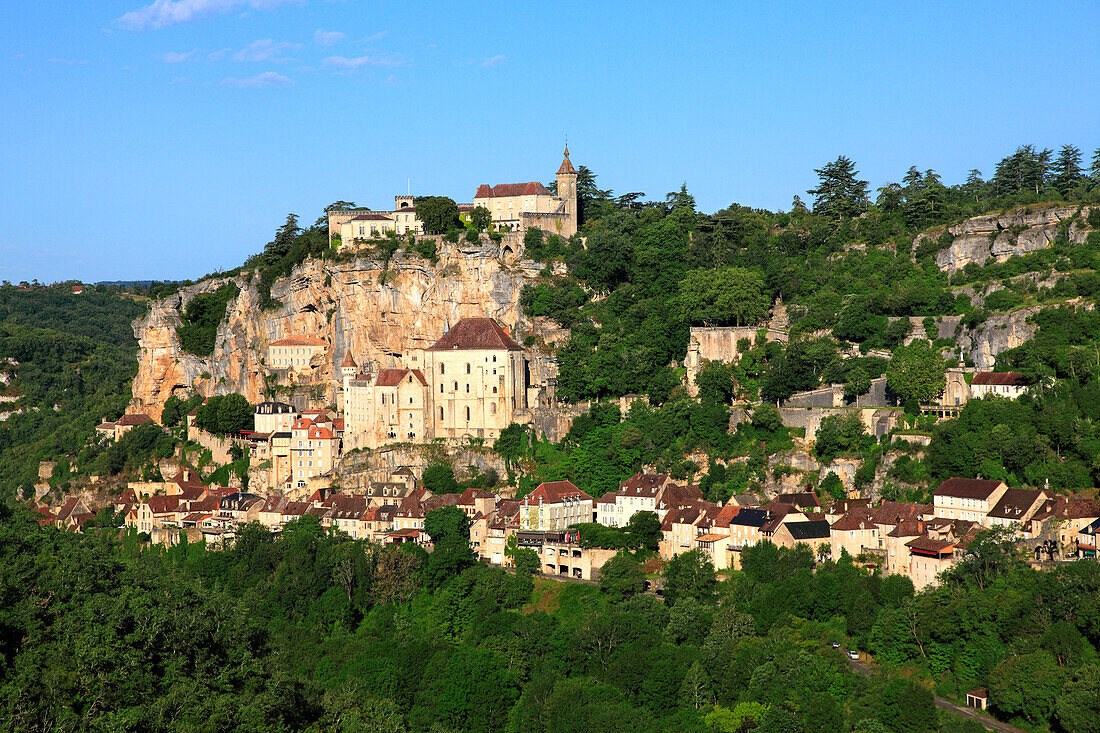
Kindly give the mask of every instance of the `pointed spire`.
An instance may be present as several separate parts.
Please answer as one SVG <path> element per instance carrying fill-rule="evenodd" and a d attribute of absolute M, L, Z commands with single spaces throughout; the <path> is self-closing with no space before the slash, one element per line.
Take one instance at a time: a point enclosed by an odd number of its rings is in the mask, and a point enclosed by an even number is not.
<path fill-rule="evenodd" d="M 558 171 L 558 175 L 565 174 L 575 174 L 577 173 L 569 158 L 569 153 L 568 144 L 566 143 L 564 154 L 564 159 Z"/>
<path fill-rule="evenodd" d="M 341 368 L 355 368 L 358 366 L 352 356 L 351 350 L 347 348 L 344 359 L 341 365 Z"/>

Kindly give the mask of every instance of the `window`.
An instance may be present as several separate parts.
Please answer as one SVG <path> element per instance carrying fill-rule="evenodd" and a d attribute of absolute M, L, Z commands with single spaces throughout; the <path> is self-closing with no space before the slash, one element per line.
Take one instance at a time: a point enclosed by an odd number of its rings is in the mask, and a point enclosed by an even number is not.
<path fill-rule="evenodd" d="M 492 357 L 492 361 L 495 363 L 497 360 L 497 356 L 494 354 Z"/>
<path fill-rule="evenodd" d="M 409 403 L 412 404 L 413 404 L 414 400 L 414 398 L 410 396 L 409 399 Z"/>
<path fill-rule="evenodd" d="M 493 394 L 497 394 L 498 390 L 498 389 L 495 385 L 492 389 Z"/>
<path fill-rule="evenodd" d="M 491 402 L 490 405 L 490 413 L 494 415 L 495 415 L 497 411 L 496 407 L 497 407 L 495 402 Z"/>
<path fill-rule="evenodd" d="M 439 372 L 441 375 L 445 373 L 445 368 L 444 364 L 440 364 L 440 372 Z"/>
<path fill-rule="evenodd" d="M 455 381 L 453 391 L 457 392 L 458 390 L 458 383 L 459 382 Z"/>
<path fill-rule="evenodd" d="M 469 421 L 470 419 L 470 407 L 466 407 L 466 420 Z"/>
<path fill-rule="evenodd" d="M 470 384 L 468 383 L 467 382 L 465 386 L 466 388 L 466 393 L 470 393 Z"/>
<path fill-rule="evenodd" d="M 440 421 L 444 420 L 444 408 L 441 406 L 439 409 L 439 417 Z"/>
<path fill-rule="evenodd" d="M 471 365 L 470 363 L 466 363 L 466 373 L 469 374 L 471 373 Z"/>

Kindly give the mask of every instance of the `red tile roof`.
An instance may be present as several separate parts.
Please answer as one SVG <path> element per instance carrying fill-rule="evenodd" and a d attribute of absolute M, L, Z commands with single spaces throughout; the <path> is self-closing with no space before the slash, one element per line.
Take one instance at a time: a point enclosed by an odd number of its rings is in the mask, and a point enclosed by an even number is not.
<path fill-rule="evenodd" d="M 345 351 L 345 356 L 341 364 L 341 368 L 347 368 L 349 367 L 354 368 L 358 367 L 353 357 L 350 349 Z"/>
<path fill-rule="evenodd" d="M 626 497 L 655 497 L 668 479 L 668 474 L 637 473 L 621 483 L 618 495 Z"/>
<path fill-rule="evenodd" d="M 315 426 L 311 426 L 308 431 L 307 438 L 310 439 L 335 439 L 333 433 L 327 428 Z"/>
<path fill-rule="evenodd" d="M 937 489 L 933 492 L 934 496 L 945 496 L 986 500 L 998 487 L 1002 486 L 1004 482 L 993 480 L 971 479 L 952 477 L 941 483 Z"/>
<path fill-rule="evenodd" d="M 550 195 L 550 191 L 542 184 L 538 182 L 527 182 L 525 183 L 499 184 L 491 187 L 485 183 L 480 186 L 475 194 L 475 199 L 509 197 L 528 195 Z"/>
<path fill-rule="evenodd" d="M 319 337 L 303 335 L 296 335 L 277 340 L 269 343 L 269 346 L 325 346 L 326 342 Z"/>
<path fill-rule="evenodd" d="M 135 426 L 147 423 L 152 422 L 152 418 L 143 413 L 138 413 L 134 414 L 128 414 L 124 415 L 115 422 L 115 426 Z"/>
<path fill-rule="evenodd" d="M 364 214 L 358 215 L 347 220 L 348 221 L 392 221 L 393 217 L 382 214 L 374 213 Z"/>
<path fill-rule="evenodd" d="M 546 503 L 556 503 L 568 499 L 572 500 L 591 501 L 593 498 L 567 480 L 563 481 L 545 482 L 541 484 L 533 491 L 523 498 L 523 505 L 538 504 L 540 499 Z"/>
<path fill-rule="evenodd" d="M 1026 386 L 1027 382 L 1023 374 L 1012 372 L 1004 372 L 1000 373 L 990 372 L 979 372 L 974 375 L 971 385 L 1019 386 Z"/>
<path fill-rule="evenodd" d="M 508 332 L 491 318 L 463 318 L 442 336 L 429 350 L 437 351 L 459 349 L 522 350 L 521 346 L 511 338 Z"/>
<path fill-rule="evenodd" d="M 1036 490 L 1009 488 L 995 506 L 989 511 L 988 516 L 998 518 L 1019 520 L 1039 501 L 1047 497 L 1043 492 Z"/>
<path fill-rule="evenodd" d="M 877 526 L 871 518 L 871 512 L 865 508 L 857 508 L 848 512 L 842 516 L 830 526 L 833 530 L 840 531 L 875 530 Z"/>
<path fill-rule="evenodd" d="M 564 174 L 576 174 L 577 172 L 569 158 L 569 153 L 567 145 L 564 152 L 564 158 L 562 163 L 557 172 L 559 175 Z"/>
<path fill-rule="evenodd" d="M 416 369 L 412 370 L 404 369 L 381 369 L 378 374 L 375 385 L 389 387 L 399 385 L 408 373 L 414 376 L 422 385 L 426 385 L 426 381 L 421 371 Z"/>

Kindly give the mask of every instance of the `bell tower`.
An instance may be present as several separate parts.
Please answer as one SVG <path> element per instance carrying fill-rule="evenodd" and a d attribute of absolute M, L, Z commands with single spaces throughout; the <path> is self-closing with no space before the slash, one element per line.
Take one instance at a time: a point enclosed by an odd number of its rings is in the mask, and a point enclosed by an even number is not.
<path fill-rule="evenodd" d="M 576 188 L 578 174 L 570 160 L 567 144 L 564 151 L 564 159 L 556 174 L 557 188 L 557 196 L 565 200 L 565 212 L 569 215 L 571 222 L 568 233 L 562 232 L 568 236 L 577 231 L 579 226 L 577 193 Z"/>

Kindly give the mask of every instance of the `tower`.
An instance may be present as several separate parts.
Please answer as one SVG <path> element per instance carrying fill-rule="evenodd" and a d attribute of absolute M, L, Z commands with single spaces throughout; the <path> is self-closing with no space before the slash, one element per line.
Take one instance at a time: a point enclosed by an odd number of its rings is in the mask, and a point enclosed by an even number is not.
<path fill-rule="evenodd" d="M 576 188 L 578 174 L 570 160 L 567 144 L 564 151 L 564 159 L 556 174 L 557 186 L 557 195 L 565 201 L 565 211 L 572 220 L 569 234 L 575 233 L 579 226 L 577 193 Z"/>

